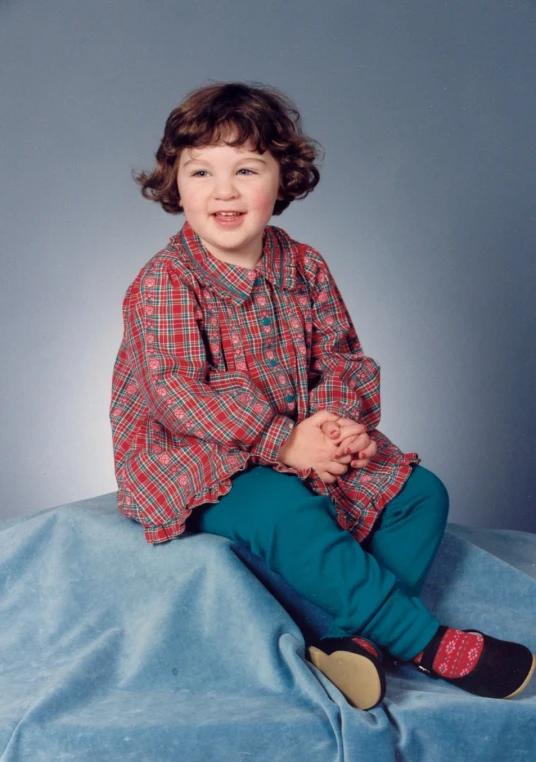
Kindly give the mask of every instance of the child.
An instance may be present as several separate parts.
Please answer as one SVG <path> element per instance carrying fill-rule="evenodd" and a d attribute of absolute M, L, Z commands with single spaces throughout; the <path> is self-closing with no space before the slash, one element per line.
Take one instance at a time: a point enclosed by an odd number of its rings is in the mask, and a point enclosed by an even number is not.
<path fill-rule="evenodd" d="M 186 221 L 181 231 L 143 268 L 127 292 L 123 307 L 124 337 L 115 365 L 111 411 L 119 507 L 124 515 L 143 524 L 147 541 L 158 544 L 179 536 L 187 526 L 244 543 L 299 592 L 334 617 L 327 636 L 309 648 L 310 658 L 358 708 L 371 708 L 382 699 L 386 685 L 379 659 L 382 650 L 477 695 L 507 699 L 525 688 L 533 674 L 536 660 L 525 646 L 441 625 L 417 597 L 447 524 L 448 496 L 440 480 L 420 465 L 416 453 L 404 454 L 377 430 L 380 416 L 379 367 L 364 355 L 344 302 L 320 253 L 267 223 L 296 199 L 304 198 L 318 184 L 317 144 L 302 133 L 299 114 L 290 102 L 273 88 L 225 82 L 195 90 L 168 117 L 154 172 L 137 176 L 144 196 L 160 203 L 168 213 L 184 213 Z"/>

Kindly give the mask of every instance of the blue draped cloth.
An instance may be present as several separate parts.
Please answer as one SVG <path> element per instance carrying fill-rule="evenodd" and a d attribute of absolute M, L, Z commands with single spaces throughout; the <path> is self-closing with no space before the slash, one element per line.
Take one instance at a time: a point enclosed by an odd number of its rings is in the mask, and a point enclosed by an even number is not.
<path fill-rule="evenodd" d="M 429 679 L 408 665 L 388 669 L 386 700 L 369 713 L 351 708 L 336 688 L 304 659 L 304 632 L 323 632 L 328 622 L 325 614 L 297 597 L 278 575 L 268 572 L 260 560 L 226 540 L 212 535 L 191 535 L 160 546 L 146 545 L 141 527 L 118 515 L 114 493 L 0 523 L 0 758 L 2 762 L 272 762 L 411 762 L 449 760 L 493 762 L 535 761 L 536 757 L 536 679 L 517 699 L 502 701 L 474 697 L 440 680 Z M 440 620 L 453 626 L 480 629 L 501 638 L 517 640 L 536 650 L 536 535 L 521 532 L 474 529 L 451 524 L 429 575 L 422 598 Z"/>

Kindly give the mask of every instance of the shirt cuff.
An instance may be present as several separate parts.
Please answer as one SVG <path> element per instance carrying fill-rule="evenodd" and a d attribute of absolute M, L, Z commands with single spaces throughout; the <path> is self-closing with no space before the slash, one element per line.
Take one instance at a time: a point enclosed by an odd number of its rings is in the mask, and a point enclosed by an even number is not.
<path fill-rule="evenodd" d="M 305 480 L 314 472 L 312 468 L 297 469 L 282 463 L 277 460 L 277 455 L 281 447 L 288 438 L 296 424 L 290 419 L 284 416 L 278 415 L 271 423 L 261 439 L 261 443 L 273 440 L 274 446 L 263 447 L 258 443 L 250 452 L 250 457 L 254 463 L 265 466 L 269 466 L 281 473 L 285 473 L 297 475 L 300 479 Z"/>
<path fill-rule="evenodd" d="M 294 420 L 282 415 L 276 415 L 270 422 L 264 430 L 259 440 L 253 445 L 249 451 L 250 455 L 267 464 L 277 463 L 277 455 L 281 447 L 290 435 L 295 425 Z"/>

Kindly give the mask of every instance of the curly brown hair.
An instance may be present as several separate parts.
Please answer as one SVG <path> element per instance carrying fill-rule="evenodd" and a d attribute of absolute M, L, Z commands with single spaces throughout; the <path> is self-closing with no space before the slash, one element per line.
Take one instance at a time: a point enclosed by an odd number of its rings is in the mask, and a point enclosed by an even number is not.
<path fill-rule="evenodd" d="M 142 196 L 161 204 L 166 213 L 177 214 L 183 212 L 177 185 L 177 172 L 180 153 L 185 147 L 204 147 L 224 142 L 232 146 L 239 146 L 251 139 L 259 153 L 269 150 L 279 163 L 281 175 L 280 194 L 283 198 L 275 203 L 273 214 L 278 216 L 293 200 L 305 198 L 318 184 L 321 175 L 314 161 L 322 155 L 321 145 L 303 133 L 300 115 L 292 101 L 275 88 L 255 83 L 220 82 L 197 89 L 189 93 L 181 104 L 171 112 L 166 122 L 163 138 L 155 155 L 157 165 L 153 173 L 133 172 L 133 177 L 142 187 Z"/>

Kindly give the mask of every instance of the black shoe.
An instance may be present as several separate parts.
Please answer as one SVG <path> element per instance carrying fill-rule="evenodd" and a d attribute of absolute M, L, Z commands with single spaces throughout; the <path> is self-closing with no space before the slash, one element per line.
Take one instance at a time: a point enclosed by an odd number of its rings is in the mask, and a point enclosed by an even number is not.
<path fill-rule="evenodd" d="M 316 646 L 309 646 L 308 651 L 309 659 L 341 692 L 350 704 L 360 709 L 371 709 L 381 702 L 385 694 L 385 677 L 379 659 L 359 644 L 356 639 L 346 638 L 321 639 Z"/>
<path fill-rule="evenodd" d="M 475 666 L 467 675 L 457 678 L 446 678 L 434 671 L 432 665 L 441 640 L 447 628 L 441 625 L 439 630 L 423 651 L 420 663 L 416 665 L 419 670 L 432 677 L 439 677 L 468 692 L 482 697 L 507 699 L 516 696 L 527 687 L 533 675 L 536 665 L 536 658 L 527 647 L 517 643 L 497 639 L 475 630 L 464 630 L 482 635 L 484 639 L 483 649 Z"/>

